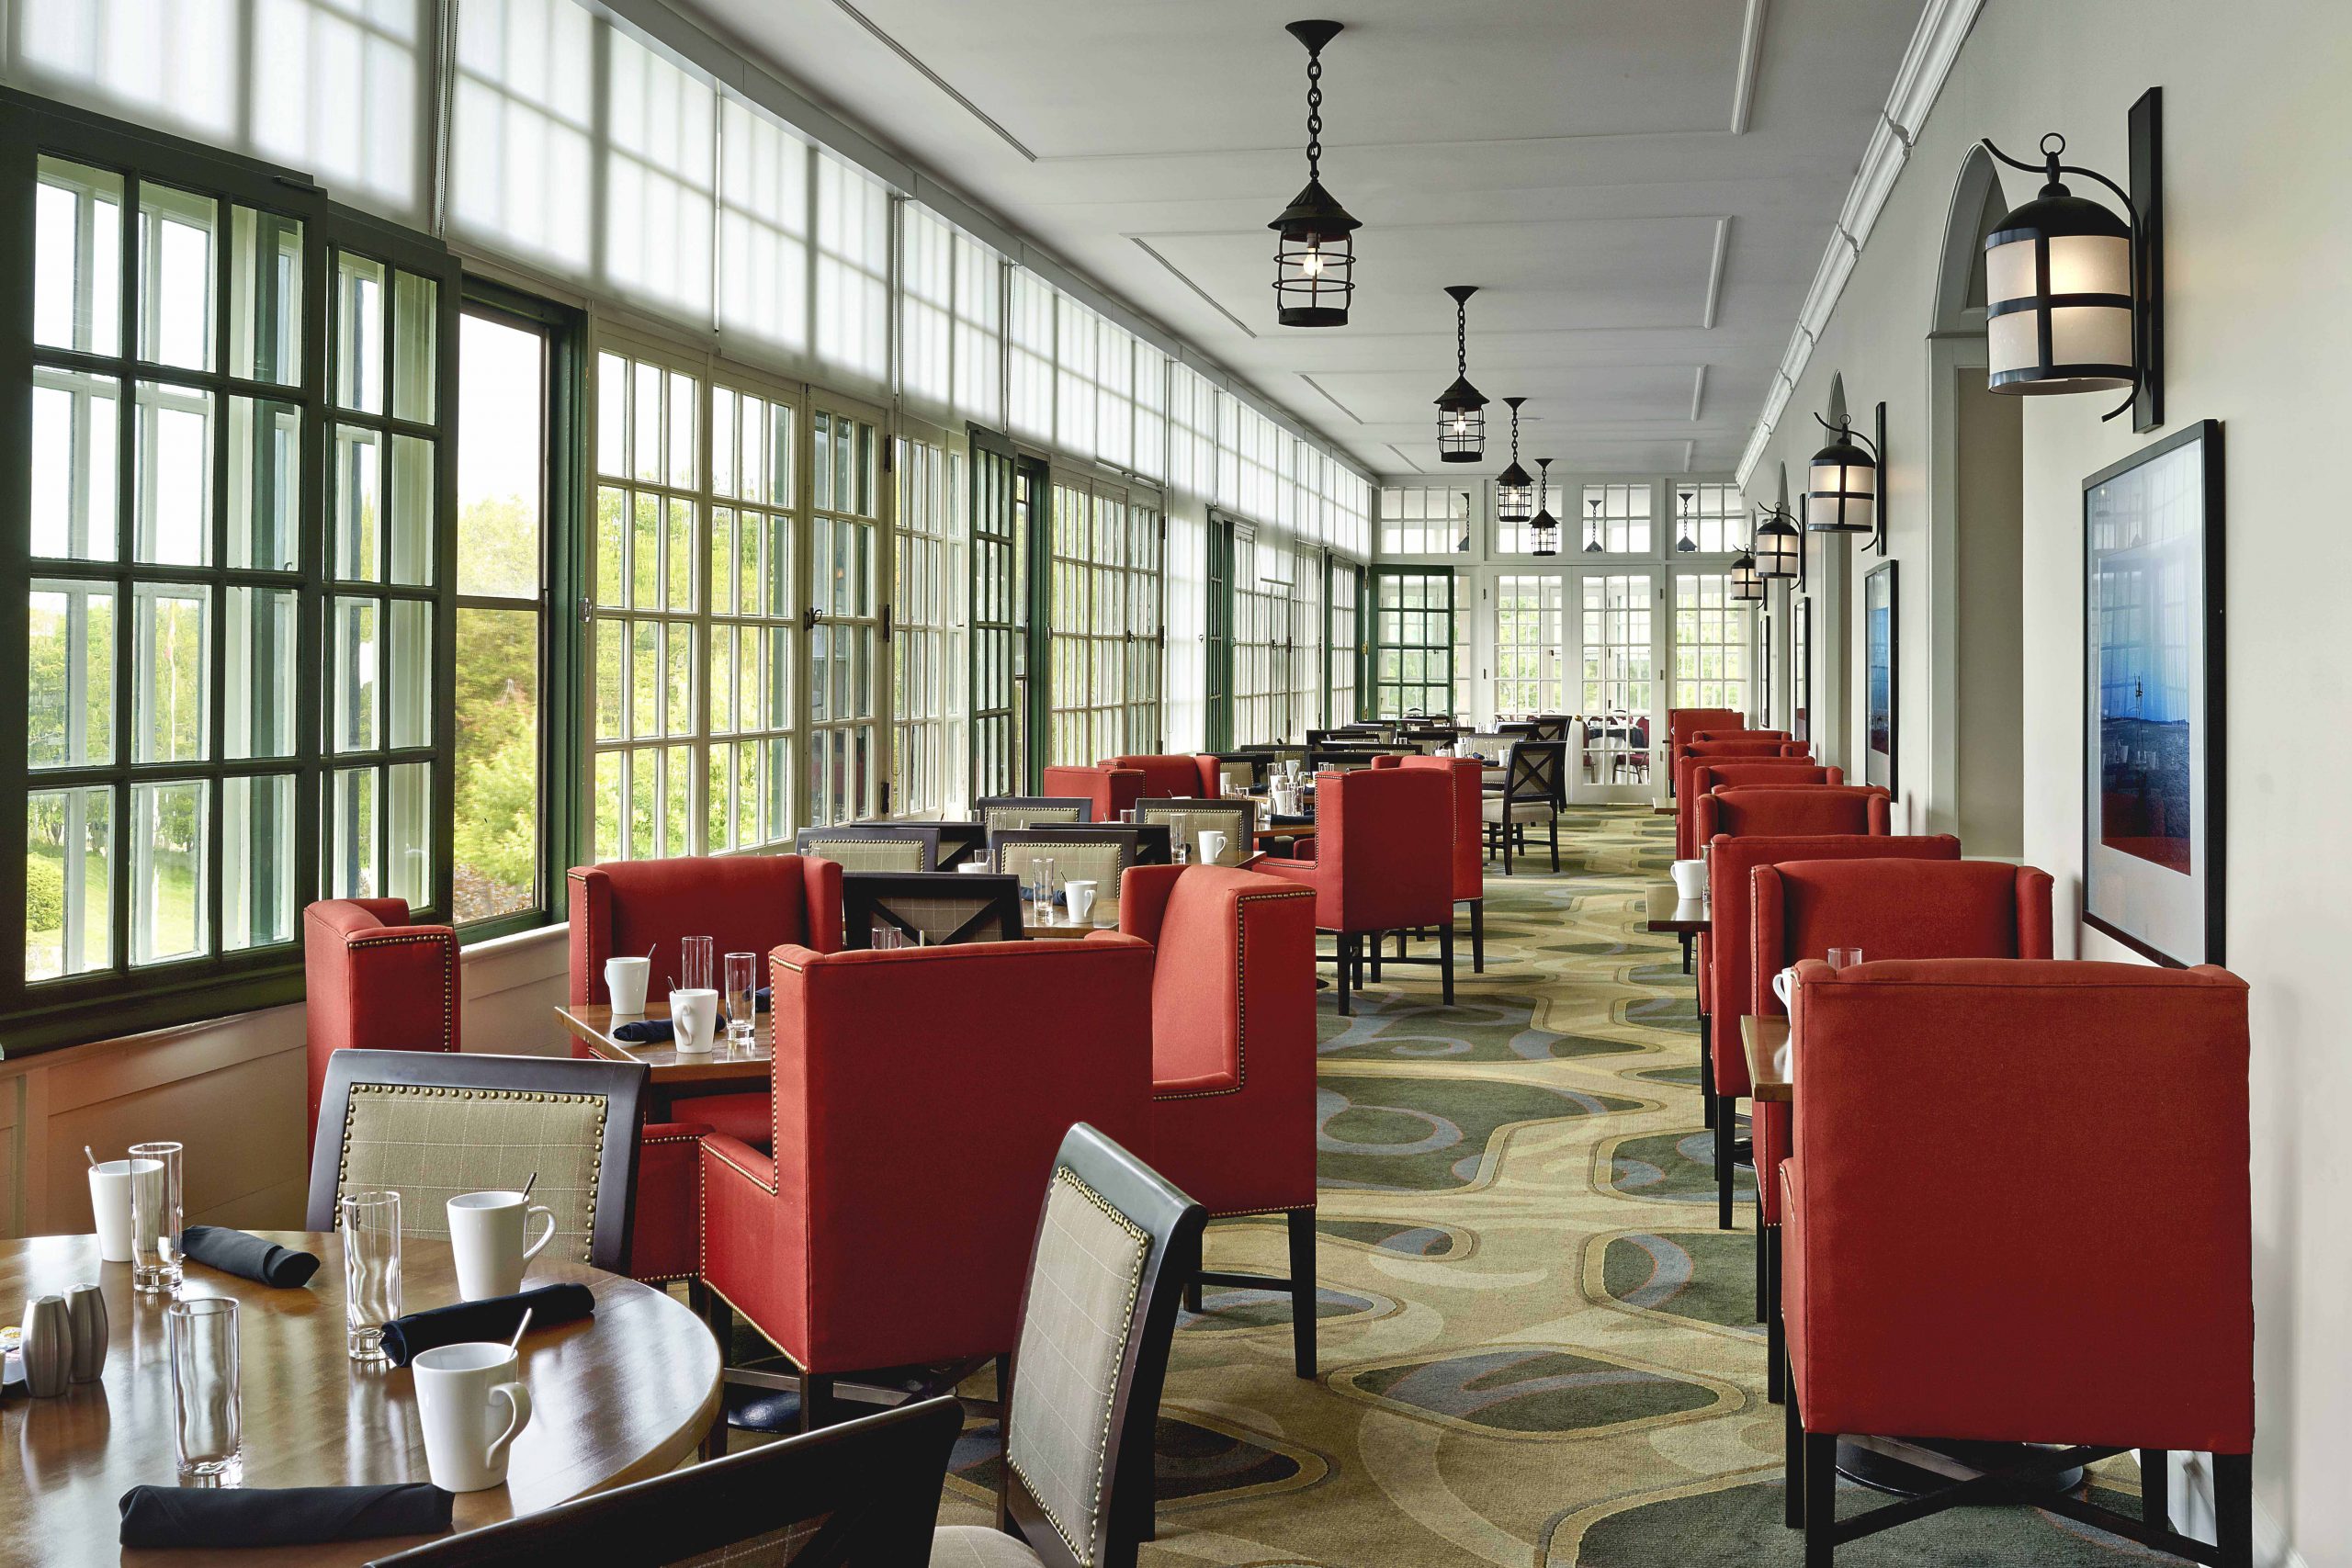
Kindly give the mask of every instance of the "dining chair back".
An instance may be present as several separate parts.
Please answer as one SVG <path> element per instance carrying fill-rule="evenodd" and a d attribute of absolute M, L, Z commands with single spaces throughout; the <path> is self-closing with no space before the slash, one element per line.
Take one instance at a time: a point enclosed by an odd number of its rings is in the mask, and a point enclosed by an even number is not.
<path fill-rule="evenodd" d="M 407 902 L 396 899 L 347 899 L 313 902 L 305 908 L 304 968 L 309 1126 L 312 1147 L 331 1056 L 338 1050 L 354 1048 L 453 1053 L 460 1050 L 460 998 L 458 937 L 453 927 L 410 924 Z"/>
<path fill-rule="evenodd" d="M 766 951 L 787 941 L 826 951 L 839 944 L 842 867 L 832 861 L 796 855 L 692 856 L 602 863 L 570 870 L 569 999 L 575 1004 L 607 1004 L 605 963 L 613 956 L 653 954 L 648 988 L 649 1005 L 662 1002 L 676 980 L 680 938 L 710 935 L 716 953 Z"/>
<path fill-rule="evenodd" d="M 937 827 L 919 824 L 897 825 L 856 825 L 804 829 L 796 834 L 795 850 L 799 855 L 834 861 L 846 870 L 926 872 L 940 869 L 941 836 Z"/>
<path fill-rule="evenodd" d="M 950 1395 L 907 1404 L 458 1533 L 373 1561 L 368 1568 L 542 1568 L 547 1563 L 571 1562 L 670 1568 L 926 1568 L 932 1560 L 938 1507 L 951 1453 L 963 1427 L 962 1406 Z"/>
<path fill-rule="evenodd" d="M 989 849 L 990 863 L 997 873 L 1012 876 L 1024 897 L 1029 896 L 1035 862 L 1051 859 L 1058 887 L 1074 879 L 1090 879 L 1097 885 L 1092 920 L 1104 926 L 1116 923 L 1121 879 L 1128 867 L 1139 863 L 1139 837 L 1132 827 L 1093 827 L 1083 834 L 1049 828 L 992 831 Z M 1030 911 L 1030 923 L 1046 924 L 1053 911 Z M 1064 896 L 1057 889 L 1057 902 Z"/>
<path fill-rule="evenodd" d="M 1146 799 L 1136 805 L 1137 822 L 1165 825 L 1172 840 L 1187 846 L 1189 863 L 1200 863 L 1200 833 L 1206 829 L 1225 834 L 1225 847 L 1215 863 L 1229 867 L 1240 865 L 1253 854 L 1258 805 L 1250 799 Z"/>
<path fill-rule="evenodd" d="M 1885 789 L 1875 786 L 1812 784 L 1789 786 L 1748 785 L 1719 787 L 1695 798 L 1696 845 L 1703 848 L 1720 835 L 1742 836 L 1750 834 L 1810 835 L 1855 833 L 1886 835 L 1891 831 L 1891 797 Z"/>
<path fill-rule="evenodd" d="M 1080 796 L 1029 796 L 1003 795 L 981 797 L 975 805 L 975 817 L 991 833 L 1003 829 L 1024 829 L 1034 825 L 1096 821 L 1091 799 Z"/>
<path fill-rule="evenodd" d="M 1720 728 L 1693 730 L 1686 739 L 1692 744 L 1703 744 L 1729 740 L 1772 740 L 1788 741 L 1793 739 L 1787 730 L 1776 728 L 1751 728 L 1734 726 Z"/>
<path fill-rule="evenodd" d="M 854 872 L 842 875 L 843 933 L 840 947 L 870 950 L 876 927 L 893 928 L 907 941 L 929 946 L 1023 940 L 1021 886 L 1014 878 L 996 874 Z"/>
<path fill-rule="evenodd" d="M 1371 768 L 1382 751 L 1374 747 L 1326 747 L 1310 752 L 1308 761 L 1310 772 L 1347 773 Z"/>
<path fill-rule="evenodd" d="M 1541 741 L 1565 741 L 1569 717 L 1559 715 L 1540 715 L 1530 720 L 1531 726 L 1530 738 Z"/>
<path fill-rule="evenodd" d="M 1219 759 L 1206 754 L 1180 753 L 1176 754 L 1138 754 L 1113 758 L 1103 765 L 1137 772 L 1142 777 L 1139 797 L 1195 796 L 1219 793 Z"/>
<path fill-rule="evenodd" d="M 468 1191 L 529 1189 L 533 1201 L 551 1209 L 556 1231 L 547 1255 L 628 1273 L 640 1109 L 650 1070 L 642 1064 L 535 1056 L 345 1049 L 331 1058 L 311 1176 L 304 1228 L 320 1233 L 337 1229 L 340 1199 L 356 1190 L 400 1191 L 403 1235 L 447 1238 L 447 1201 Z"/>
<path fill-rule="evenodd" d="M 1512 742 L 1504 766 L 1501 790 L 1486 796 L 1481 805 L 1489 859 L 1499 850 L 1506 876 L 1514 874 L 1514 853 L 1529 827 L 1540 825 L 1548 828 L 1553 871 L 1558 871 L 1558 814 L 1565 802 L 1565 742 L 1520 739 Z"/>
<path fill-rule="evenodd" d="M 1299 846 L 1309 852 L 1295 860 L 1267 859 L 1255 869 L 1316 888 L 1317 928 L 1337 934 L 1339 979 L 1336 999 L 1340 1013 L 1352 1013 L 1352 993 L 1361 987 L 1365 938 L 1378 932 L 1435 928 L 1440 936 L 1442 998 L 1451 1006 L 1453 991 L 1453 791 L 1448 781 L 1423 768 L 1400 768 L 1317 774 L 1316 836 Z"/>
<path fill-rule="evenodd" d="M 1696 821 L 1698 799 L 1715 787 L 1843 784 L 1843 770 L 1820 765 L 1809 758 L 1766 757 L 1746 758 L 1687 758 L 1675 798 L 1676 858 L 1688 860 L 1700 855 Z"/>
<path fill-rule="evenodd" d="M 1154 1170 L 1089 1124 L 1072 1126 L 1055 1158 L 1032 1250 L 1004 1419 L 998 1531 L 974 1525 L 940 1529 L 932 1562 L 1009 1568 L 1026 1562 L 1046 1568 L 1133 1568 L 1141 1541 L 1154 1534 L 1154 1436 L 1182 1285 L 1198 1267 L 1204 1211 Z M 1001 1530 L 1027 1548 L 1026 1555 L 1008 1555 Z"/>
<path fill-rule="evenodd" d="M 976 857 L 985 859 L 988 830 L 985 824 L 975 820 L 942 820 L 931 825 L 939 834 L 938 862 L 932 870 L 955 870 L 967 861 Z"/>
<path fill-rule="evenodd" d="M 1057 764 L 1044 768 L 1038 784 L 1047 797 L 1085 799 L 1090 805 L 1092 821 L 1114 821 L 1146 792 L 1146 777 L 1140 771 L 1107 763 L 1090 765 Z"/>
<path fill-rule="evenodd" d="M 1668 741 L 1670 748 L 1678 748 L 1697 732 L 1716 730 L 1736 730 L 1744 727 L 1747 716 L 1740 710 L 1719 707 L 1669 708 L 1668 715 Z"/>
<path fill-rule="evenodd" d="M 1453 792 L 1452 818 L 1453 827 L 1452 858 L 1453 890 L 1456 904 L 1468 904 L 1474 973 L 1484 973 L 1483 944 L 1484 868 L 1482 849 L 1483 764 L 1476 758 L 1436 755 L 1397 759 L 1402 767 L 1442 772 L 1451 781 Z"/>
<path fill-rule="evenodd" d="M 1213 754 L 1209 759 L 1217 788 L 1213 793 L 1219 796 L 1239 794 L 1250 788 L 1263 784 L 1272 760 L 1267 754 L 1252 750 Z"/>

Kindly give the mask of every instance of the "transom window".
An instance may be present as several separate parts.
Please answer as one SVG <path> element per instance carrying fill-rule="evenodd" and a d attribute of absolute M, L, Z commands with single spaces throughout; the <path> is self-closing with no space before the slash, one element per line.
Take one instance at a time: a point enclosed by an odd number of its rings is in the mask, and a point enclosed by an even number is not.
<path fill-rule="evenodd" d="M 1747 504 L 1741 490 L 1732 483 L 1677 483 L 1671 486 L 1675 511 L 1674 537 L 1676 548 L 1686 536 L 1693 541 L 1697 553 L 1734 553 L 1747 547 L 1749 532 Z M 1686 510 L 1684 496 L 1690 497 Z"/>
<path fill-rule="evenodd" d="M 1627 483 L 1597 483 L 1585 485 L 1575 518 L 1563 517 L 1563 550 L 1580 550 L 1593 529 L 1593 502 L 1600 502 L 1600 536 L 1605 552 L 1615 554 L 1647 554 L 1652 548 L 1651 514 L 1653 486 L 1648 480 Z"/>
<path fill-rule="evenodd" d="M 1465 547 L 1471 523 L 1470 492 L 1427 486 L 1388 486 L 1380 490 L 1379 524 L 1380 552 L 1384 555 L 1453 554 Z"/>

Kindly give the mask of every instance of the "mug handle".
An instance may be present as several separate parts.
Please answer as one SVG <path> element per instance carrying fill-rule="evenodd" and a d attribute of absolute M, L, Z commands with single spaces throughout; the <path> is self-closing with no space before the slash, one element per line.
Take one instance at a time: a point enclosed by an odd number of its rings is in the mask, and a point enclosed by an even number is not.
<path fill-rule="evenodd" d="M 523 1255 L 524 1261 L 527 1262 L 538 1255 L 553 1237 L 558 1227 L 556 1218 L 547 1205 L 533 1204 L 526 1211 L 526 1215 L 537 1214 L 545 1216 L 547 1221 L 546 1226 L 537 1240 L 527 1247 Z"/>
<path fill-rule="evenodd" d="M 1793 974 L 1792 969 L 1784 968 L 1773 975 L 1772 988 L 1785 1010 L 1791 1005 Z"/>
<path fill-rule="evenodd" d="M 509 1421 L 504 1430 L 489 1444 L 484 1453 L 484 1465 L 495 1466 L 503 1451 L 529 1422 L 532 1415 L 532 1400 L 527 1387 L 519 1381 L 492 1386 L 488 1393 L 489 1399 L 504 1401 L 508 1408 Z"/>

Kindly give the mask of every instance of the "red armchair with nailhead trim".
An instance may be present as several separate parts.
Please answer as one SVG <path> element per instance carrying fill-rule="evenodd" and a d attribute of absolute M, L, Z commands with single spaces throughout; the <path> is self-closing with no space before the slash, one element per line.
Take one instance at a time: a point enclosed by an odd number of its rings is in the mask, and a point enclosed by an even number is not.
<path fill-rule="evenodd" d="M 1787 1523 L 1806 1529 L 1808 1562 L 1832 1563 L 1836 1545 L 1917 1515 L 1836 1514 L 1835 1448 L 1839 1435 L 2084 1445 L 2092 1458 L 2138 1449 L 2144 1478 L 2163 1477 L 2169 1450 L 2211 1453 L 2218 1562 L 2234 1568 L 2252 1562 L 2250 1456 L 2255 1433 L 2247 987 L 2226 970 L 2091 962 L 1945 960 L 1876 962 L 1833 971 L 1816 956 L 1798 965 L 1793 1028 L 1797 1116 L 1792 1156 L 1782 1166 L 1789 1405 Z M 2132 1512 L 2162 1528 L 2169 1513 L 2160 1488 Z M 2065 1512 L 2093 1526 L 2107 1522 L 2077 1505 Z M 2188 1543 L 2160 1539 L 2152 1544 L 2181 1557 Z"/>
<path fill-rule="evenodd" d="M 1374 768 L 1385 765 L 1443 772 L 1453 780 L 1454 832 L 1453 863 L 1453 892 L 1456 904 L 1468 904 L 1474 973 L 1484 973 L 1484 778 L 1486 763 L 1479 758 L 1459 758 L 1449 755 L 1374 758 Z"/>
<path fill-rule="evenodd" d="M 1298 846 L 1313 858 L 1263 861 L 1260 871 L 1312 887 L 1317 892 L 1317 926 L 1338 936 L 1338 1011 L 1352 1012 L 1352 992 L 1361 986 L 1368 936 L 1374 978 L 1379 975 L 1378 932 L 1430 928 L 1438 930 L 1443 1002 L 1453 1002 L 1454 829 L 1456 795 L 1452 780 L 1426 768 L 1401 768 L 1317 773 L 1316 836 Z"/>
<path fill-rule="evenodd" d="M 1821 765 L 1809 757 L 1767 757 L 1741 758 L 1702 757 L 1686 759 L 1677 788 L 1676 817 L 1676 858 L 1690 859 L 1698 857 L 1700 841 L 1696 832 L 1696 799 L 1714 787 L 1826 784 L 1839 785 L 1845 782 L 1841 768 Z"/>
<path fill-rule="evenodd" d="M 1210 865 L 1131 867 L 1121 883 L 1120 931 L 1152 943 L 1153 1168 L 1204 1206 L 1211 1217 L 1281 1213 L 1288 1230 L 1290 1273 L 1287 1280 L 1238 1276 L 1253 1288 L 1287 1287 L 1292 1298 L 1295 1366 L 1302 1378 L 1315 1374 L 1316 1304 L 1315 1235 L 1316 1155 L 1315 896 L 1311 891 L 1269 875 Z"/>
<path fill-rule="evenodd" d="M 316 1127 L 330 1055 L 344 1048 L 455 1052 L 460 1049 L 458 943 L 454 929 L 446 925 L 410 925 L 407 902 L 397 898 L 323 900 L 307 906 L 304 918 L 305 1002 L 308 1044 L 308 1109 L 311 1147 L 315 1147 Z"/>
<path fill-rule="evenodd" d="M 1014 1346 L 1035 1204 L 1069 1127 L 1084 1121 L 1147 1160 L 1152 1156 L 1152 947 L 1138 939 L 1105 932 L 1088 942 L 1021 942 L 823 953 L 785 943 L 770 954 L 774 1027 L 772 1152 L 719 1131 L 703 1139 L 702 1271 L 725 1346 L 730 1312 L 741 1312 L 803 1371 L 803 1424 L 821 1424 L 837 1374 L 1001 1354 Z"/>

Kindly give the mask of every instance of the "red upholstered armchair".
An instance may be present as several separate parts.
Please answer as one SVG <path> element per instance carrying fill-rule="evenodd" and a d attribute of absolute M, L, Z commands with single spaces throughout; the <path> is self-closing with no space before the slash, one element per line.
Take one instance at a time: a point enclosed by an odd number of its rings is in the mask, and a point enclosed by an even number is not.
<path fill-rule="evenodd" d="M 1788 1358 L 1787 1523 L 1805 1528 L 1808 1564 L 1831 1564 L 1836 1546 L 1954 1503 L 1987 1501 L 1984 1488 L 1836 1517 L 1835 1448 L 1838 1435 L 2082 1445 L 2047 1457 L 2051 1471 L 2138 1449 L 2154 1547 L 2186 1557 L 2189 1543 L 2168 1535 L 2162 1480 L 2169 1450 L 2212 1453 L 2218 1553 L 2197 1559 L 2243 1568 L 2251 1562 L 2250 1452 L 2254 1437 L 2247 991 L 2224 970 L 2085 962 L 1873 961 L 1836 973 L 1816 959 L 1799 965 L 1793 1032 L 1798 1115 L 1793 1156 L 1783 1167 Z M 2079 1497 L 2034 1499 L 2067 1517 L 2113 1529 L 2114 1516 Z"/>
<path fill-rule="evenodd" d="M 1133 867 L 1122 881 L 1120 931 L 1152 943 L 1153 1167 L 1216 1217 L 1280 1213 L 1286 1218 L 1290 1259 L 1288 1280 L 1203 1272 L 1203 1280 L 1259 1289 L 1287 1285 L 1292 1298 L 1295 1366 L 1299 1377 L 1315 1376 L 1316 1303 L 1315 1242 L 1316 1154 L 1315 894 L 1261 874 L 1207 865 Z"/>
<path fill-rule="evenodd" d="M 1045 768 L 1042 776 L 1042 792 L 1046 796 L 1087 798 L 1092 804 L 1092 820 L 1098 824 L 1117 824 L 1121 812 L 1130 809 L 1147 793 L 1145 774 L 1140 771 L 1113 763 L 1101 763 L 1091 766 L 1060 765 Z"/>
<path fill-rule="evenodd" d="M 458 943 L 454 929 L 445 925 L 412 926 L 404 899 L 332 899 L 312 903 L 304 910 L 305 1002 L 308 1042 L 308 1111 L 312 1148 L 329 1055 L 344 1048 L 456 1052 L 460 1049 Z"/>
<path fill-rule="evenodd" d="M 703 1140 L 702 1269 L 721 1345 L 730 1343 L 729 1308 L 743 1314 L 803 1371 L 802 1424 L 821 1425 L 837 1374 L 1001 1354 L 1013 1348 L 1035 1206 L 1064 1134 L 1083 1121 L 1147 1159 L 1152 1148 L 1152 947 L 1137 939 L 1106 933 L 1087 942 L 1001 942 L 821 953 L 786 943 L 770 954 L 774 1003 L 773 1153 L 721 1131 Z"/>
<path fill-rule="evenodd" d="M 1483 793 L 1484 761 L 1476 758 L 1460 758 L 1445 755 L 1386 756 L 1374 759 L 1374 768 L 1396 767 L 1442 772 L 1453 780 L 1454 835 L 1453 872 L 1454 902 L 1468 904 L 1474 973 L 1483 973 L 1484 849 Z"/>
<path fill-rule="evenodd" d="M 1790 740 L 1793 738 L 1786 730 L 1775 728 L 1750 728 L 1735 727 L 1715 729 L 1695 729 L 1685 738 L 1692 743 L 1705 743 L 1723 740 L 1766 739 Z"/>
<path fill-rule="evenodd" d="M 1212 798 L 1223 795 L 1219 761 L 1214 756 L 1203 754 L 1126 755 L 1107 760 L 1102 766 L 1134 771 L 1142 774 L 1141 795 L 1152 797 Z"/>
<path fill-rule="evenodd" d="M 1842 769 L 1820 765 L 1808 757 L 1703 758 L 1686 759 L 1677 788 L 1676 813 L 1676 858 L 1697 858 L 1701 842 L 1696 830 L 1696 800 L 1713 788 L 1748 785 L 1778 785 L 1843 784 Z"/>
<path fill-rule="evenodd" d="M 1352 1012 L 1351 994 L 1362 983 L 1365 937 L 1374 938 L 1372 958 L 1377 976 L 1378 932 L 1425 928 L 1439 930 L 1443 1002 L 1453 1001 L 1454 786 L 1448 777 L 1426 767 L 1318 773 L 1316 837 L 1298 845 L 1310 858 L 1264 861 L 1258 869 L 1315 888 L 1317 929 L 1334 932 L 1338 940 L 1337 1007 L 1342 1014 Z"/>
<path fill-rule="evenodd" d="M 1744 728 L 1747 716 L 1739 710 L 1717 707 L 1710 708 L 1669 708 L 1668 716 L 1668 739 L 1669 748 L 1678 748 L 1700 731 L 1736 731 Z"/>
<path fill-rule="evenodd" d="M 1707 846 L 1717 835 L 1868 833 L 1884 835 L 1891 831 L 1891 796 L 1883 787 L 1816 784 L 1794 786 L 1746 785 L 1715 789 L 1695 800 L 1696 843 Z"/>

